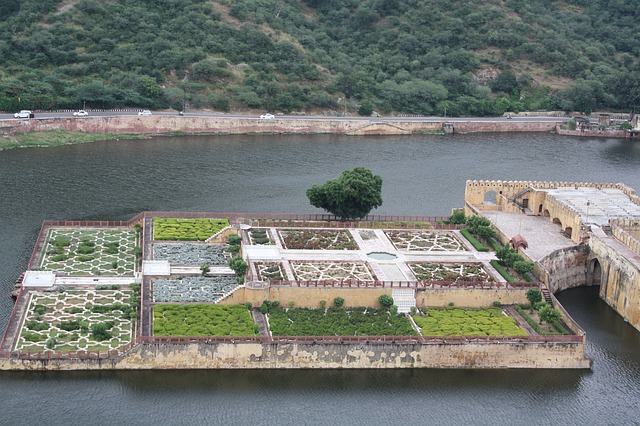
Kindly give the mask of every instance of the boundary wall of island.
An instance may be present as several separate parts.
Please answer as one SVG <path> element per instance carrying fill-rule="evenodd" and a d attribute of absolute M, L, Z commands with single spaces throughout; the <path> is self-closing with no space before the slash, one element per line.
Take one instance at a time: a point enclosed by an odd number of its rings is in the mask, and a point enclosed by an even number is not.
<path fill-rule="evenodd" d="M 78 355 L 68 354 L 64 357 L 30 357 L 26 354 L 19 358 L 0 358 L 0 370 L 137 370 L 160 369 L 240 369 L 315 368 L 319 369 L 400 368 L 524 368 L 589 369 L 592 363 L 585 355 L 585 335 L 571 335 L 567 336 L 547 336 L 475 338 L 453 337 L 370 337 L 364 336 L 347 338 L 317 337 L 290 337 L 164 338 L 151 337 L 140 339 L 140 343 L 120 356 L 102 357 L 96 353 Z"/>

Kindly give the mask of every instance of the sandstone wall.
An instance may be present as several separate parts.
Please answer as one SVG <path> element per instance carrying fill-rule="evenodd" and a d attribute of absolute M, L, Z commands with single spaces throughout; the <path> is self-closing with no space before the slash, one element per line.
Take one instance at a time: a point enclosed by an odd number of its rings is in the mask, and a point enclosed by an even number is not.
<path fill-rule="evenodd" d="M 610 245 L 606 244 L 607 236 L 600 232 L 591 236 L 589 243 L 592 251 L 589 256 L 589 262 L 596 258 L 601 267 L 602 273 L 600 291 L 600 297 L 637 329 L 640 330 L 640 270 L 637 265 L 638 261 L 634 264 L 631 260 L 627 259 L 617 250 Z"/>
<path fill-rule="evenodd" d="M 232 305 L 250 302 L 254 306 L 260 306 L 264 300 L 279 300 L 282 306 L 288 306 L 293 300 L 295 307 L 319 308 L 322 300 L 326 301 L 327 306 L 332 306 L 333 298 L 340 297 L 345 299 L 344 306 L 349 307 L 372 306 L 378 306 L 378 299 L 382 294 L 392 295 L 392 289 L 376 288 L 369 289 L 315 288 L 283 287 L 271 287 L 263 289 L 240 288 L 220 303 Z M 416 296 L 417 307 L 445 306 L 452 302 L 455 306 L 470 307 L 487 307 L 492 305 L 494 301 L 499 301 L 504 304 L 527 303 L 526 290 L 516 289 L 428 289 L 417 291 Z"/>
<path fill-rule="evenodd" d="M 318 134 L 329 133 L 359 135 L 382 134 L 406 134 L 439 131 L 443 129 L 443 122 L 428 120 L 413 121 L 400 118 L 394 119 L 363 119 L 341 120 L 326 118 L 277 118 L 273 120 L 263 120 L 254 118 L 172 116 L 155 115 L 151 116 L 119 116 L 107 117 L 95 116 L 83 118 L 27 119 L 4 120 L 0 125 L 0 133 L 9 133 L 50 130 L 59 129 L 92 133 L 138 134 L 187 133 L 230 134 L 265 133 L 289 133 Z M 493 122 L 481 121 L 451 122 L 456 132 L 466 133 L 477 132 L 503 132 L 552 131 L 556 123 L 542 122 L 515 122 L 510 120 Z"/>
<path fill-rule="evenodd" d="M 0 359 L 0 370 L 88 370 L 141 369 L 248 369 L 303 368 L 500 368 L 564 368 L 579 369 L 590 368 L 590 362 L 585 356 L 584 341 L 573 343 L 485 343 L 449 344 L 445 343 L 431 344 L 365 344 L 346 345 L 336 344 L 270 344 L 248 343 L 188 344 L 144 344 L 133 349 L 120 359 L 96 360 L 16 360 Z"/>
<path fill-rule="evenodd" d="M 454 133 L 466 133 L 489 132 L 547 132 L 555 130 L 557 123 L 553 122 L 532 122 L 534 121 L 521 122 L 509 120 L 510 121 L 473 121 L 458 121 L 452 122 L 454 130 Z"/>
<path fill-rule="evenodd" d="M 621 138 L 627 138 L 631 137 L 631 133 L 627 131 L 623 130 L 616 129 L 594 130 L 573 130 L 563 129 L 558 126 L 555 131 L 560 135 L 575 136 L 599 137 L 612 138 L 610 137 Z"/>
<path fill-rule="evenodd" d="M 583 286 L 587 283 L 587 259 L 590 251 L 588 246 L 582 245 L 556 250 L 536 263 L 535 274 L 543 280 L 551 292 L 554 293 L 574 287 Z"/>

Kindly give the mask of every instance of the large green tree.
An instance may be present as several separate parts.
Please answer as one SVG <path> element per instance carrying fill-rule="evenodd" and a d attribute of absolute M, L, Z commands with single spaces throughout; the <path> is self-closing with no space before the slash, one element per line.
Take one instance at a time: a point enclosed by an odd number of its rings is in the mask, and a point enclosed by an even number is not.
<path fill-rule="evenodd" d="M 381 189 L 382 185 L 382 177 L 373 174 L 370 170 L 363 167 L 357 167 L 352 170 L 345 170 L 338 179 L 328 181 L 323 185 L 314 185 L 305 192 L 314 207 L 322 208 L 344 220 L 348 219 L 365 217 L 373 209 L 382 205 Z"/>

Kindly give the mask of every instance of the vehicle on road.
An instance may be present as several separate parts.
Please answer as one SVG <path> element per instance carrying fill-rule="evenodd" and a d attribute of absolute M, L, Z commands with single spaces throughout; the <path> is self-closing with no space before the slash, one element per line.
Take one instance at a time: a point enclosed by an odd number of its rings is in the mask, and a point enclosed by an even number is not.
<path fill-rule="evenodd" d="M 150 110 L 144 110 L 139 112 L 138 111 L 138 115 L 143 116 L 151 116 L 152 114 Z"/>
<path fill-rule="evenodd" d="M 31 110 L 22 110 L 19 112 L 14 114 L 14 117 L 17 118 L 29 118 L 33 115 Z"/>
<path fill-rule="evenodd" d="M 269 113 L 265 114 L 264 114 L 260 116 L 260 119 L 273 119 L 276 117 L 273 114 Z"/>
<path fill-rule="evenodd" d="M 90 114 L 84 110 L 80 110 L 73 113 L 73 116 L 80 117 L 88 116 Z"/>

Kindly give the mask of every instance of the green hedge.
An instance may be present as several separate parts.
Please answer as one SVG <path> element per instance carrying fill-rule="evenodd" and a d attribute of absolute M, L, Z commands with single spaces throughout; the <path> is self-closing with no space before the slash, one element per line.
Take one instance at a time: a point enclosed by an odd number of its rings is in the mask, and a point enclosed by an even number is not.
<path fill-rule="evenodd" d="M 272 333 L 275 336 L 367 336 L 394 336 L 417 335 L 407 317 L 403 315 L 394 315 L 386 308 L 341 308 L 315 309 L 301 308 L 285 310 L 281 308 L 274 309 L 273 304 L 269 310 L 269 321 Z"/>
<path fill-rule="evenodd" d="M 229 219 L 208 219 L 204 218 L 192 219 L 162 218 L 154 218 L 154 240 L 160 240 L 183 241 L 204 241 L 229 225 Z"/>
<path fill-rule="evenodd" d="M 502 313 L 502 308 L 475 309 L 456 308 L 450 309 L 429 309 L 426 316 L 420 315 L 412 315 L 415 322 L 420 328 L 422 335 L 429 336 L 527 336 L 526 332 L 517 326 L 516 322 L 512 317 L 506 316 Z"/>
<path fill-rule="evenodd" d="M 489 241 L 489 243 L 494 251 L 497 251 L 502 248 L 502 246 L 495 238 L 491 238 Z"/>
<path fill-rule="evenodd" d="M 537 333 L 542 335 L 545 334 L 545 333 L 537 323 L 518 305 L 516 305 L 515 308 L 526 321 Z"/>
<path fill-rule="evenodd" d="M 468 229 L 463 228 L 460 231 L 465 238 L 472 244 L 477 251 L 482 252 L 488 252 L 489 248 L 487 247 L 479 241 L 472 235 Z"/>
<path fill-rule="evenodd" d="M 557 321 L 550 324 L 559 332 L 557 333 L 549 332 L 542 329 L 526 312 L 523 308 L 526 305 L 516 305 L 515 308 L 520 314 L 527 322 L 538 334 L 543 335 L 553 335 L 557 334 L 566 335 L 572 334 L 568 330 Z"/>
<path fill-rule="evenodd" d="M 192 304 L 188 305 L 155 305 L 154 310 L 154 322 L 153 327 L 154 335 L 161 336 L 252 336 L 259 335 L 259 326 L 255 324 L 247 307 L 242 305 L 221 305 Z"/>
<path fill-rule="evenodd" d="M 495 259 L 490 261 L 491 265 L 508 281 L 506 282 L 512 283 L 516 281 L 507 271 L 500 263 L 499 261 Z"/>

